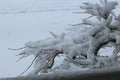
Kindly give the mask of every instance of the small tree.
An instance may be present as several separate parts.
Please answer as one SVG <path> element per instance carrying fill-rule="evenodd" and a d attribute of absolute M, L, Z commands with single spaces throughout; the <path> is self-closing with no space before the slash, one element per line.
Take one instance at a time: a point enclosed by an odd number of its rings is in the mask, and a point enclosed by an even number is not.
<path fill-rule="evenodd" d="M 59 35 L 50 32 L 53 37 L 48 38 L 44 40 L 35 41 L 31 41 L 25 44 L 25 47 L 21 48 L 20 47 L 20 51 L 22 49 L 24 50 L 18 55 L 23 56 L 19 59 L 26 57 L 30 55 L 34 55 L 35 57 L 32 63 L 27 69 L 34 63 L 35 67 L 33 71 L 29 74 L 36 75 L 43 72 L 43 73 L 51 71 L 53 71 L 56 69 L 70 69 L 71 65 L 71 63 L 76 65 L 77 66 L 90 69 L 108 67 L 120 64 L 119 63 L 119 57 L 118 53 L 120 49 L 120 15 L 116 17 L 116 16 L 113 11 L 118 3 L 115 1 L 110 1 L 104 0 L 100 2 L 102 3 L 96 3 L 94 4 L 86 2 L 87 3 L 83 3 L 84 5 L 79 7 L 85 10 L 85 11 L 81 13 L 87 13 L 91 15 L 91 16 L 81 21 L 83 22 L 75 26 L 80 26 L 76 28 L 74 27 L 72 29 L 68 29 L 66 32 Z M 99 50 L 104 47 L 109 47 L 105 45 L 110 45 L 114 47 L 114 50 L 112 55 L 108 56 L 100 56 L 98 53 Z M 61 54 L 65 55 L 65 59 L 61 65 L 57 67 L 53 68 L 55 57 L 59 55 L 60 54 Z M 24 73 L 23 71 L 22 75 Z"/>

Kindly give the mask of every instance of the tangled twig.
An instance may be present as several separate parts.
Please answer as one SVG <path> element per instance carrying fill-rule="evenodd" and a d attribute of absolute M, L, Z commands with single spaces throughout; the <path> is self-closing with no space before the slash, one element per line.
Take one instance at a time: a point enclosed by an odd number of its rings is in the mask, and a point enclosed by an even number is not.
<path fill-rule="evenodd" d="M 27 47 L 23 47 L 15 49 L 9 48 L 7 49 L 11 50 L 20 50 L 25 48 Z"/>
<path fill-rule="evenodd" d="M 33 59 L 31 63 L 27 68 L 28 69 L 26 69 L 19 75 L 17 76 L 20 76 L 24 74 L 32 65 L 38 56 L 38 54 L 37 54 L 34 59 Z"/>

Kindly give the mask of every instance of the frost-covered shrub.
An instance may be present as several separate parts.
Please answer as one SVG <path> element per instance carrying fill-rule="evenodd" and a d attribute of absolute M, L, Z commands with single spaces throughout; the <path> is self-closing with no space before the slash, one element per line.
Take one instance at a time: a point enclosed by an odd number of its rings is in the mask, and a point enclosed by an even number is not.
<path fill-rule="evenodd" d="M 86 11 L 82 13 L 87 13 L 91 15 L 89 18 L 84 19 L 82 23 L 79 25 L 75 25 L 79 27 L 74 27 L 70 29 L 67 29 L 67 31 L 59 35 L 50 32 L 53 37 L 47 38 L 44 40 L 35 41 L 31 41 L 26 43 L 24 48 L 20 48 L 23 49 L 21 53 L 18 55 L 23 56 L 19 59 L 26 57 L 30 55 L 32 55 L 35 57 L 32 63 L 34 63 L 34 71 L 33 71 L 28 75 L 36 75 L 40 73 L 45 73 L 50 71 L 66 69 L 72 70 L 71 65 L 72 67 L 74 63 L 74 67 L 76 66 L 79 68 L 86 68 L 90 69 L 108 67 L 118 65 L 119 65 L 119 58 L 120 56 L 118 55 L 120 48 L 120 14 L 117 18 L 113 11 L 118 3 L 115 1 L 110 1 L 105 0 L 101 1 L 101 4 L 97 3 L 94 3 L 96 4 L 86 2 L 81 8 L 85 10 Z M 110 45 L 114 47 L 113 54 L 109 56 L 102 56 L 98 54 L 99 50 L 104 47 L 106 47 L 106 45 Z M 62 54 L 66 57 L 61 65 L 54 68 L 52 68 L 54 64 L 55 57 L 59 55 L 60 54 Z"/>

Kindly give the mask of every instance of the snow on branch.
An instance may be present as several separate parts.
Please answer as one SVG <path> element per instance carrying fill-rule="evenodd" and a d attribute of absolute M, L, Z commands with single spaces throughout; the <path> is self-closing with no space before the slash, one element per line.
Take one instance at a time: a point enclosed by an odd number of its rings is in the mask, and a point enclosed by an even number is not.
<path fill-rule="evenodd" d="M 43 40 L 33 41 L 27 42 L 23 48 L 19 48 L 23 51 L 18 55 L 23 56 L 19 59 L 26 57 L 30 55 L 32 55 L 35 57 L 32 63 L 34 63 L 34 70 L 30 73 L 27 75 L 37 75 L 41 73 L 55 72 L 53 71 L 56 70 L 61 70 L 64 68 L 68 70 L 72 70 L 73 65 L 77 67 L 77 69 L 86 68 L 90 69 L 99 68 L 111 67 L 115 66 L 119 66 L 120 61 L 119 58 L 120 58 L 118 54 L 119 54 L 120 48 L 120 16 L 116 17 L 113 15 L 112 15 L 116 5 L 118 5 L 119 4 L 115 1 L 110 1 L 105 0 L 101 1 L 101 4 L 97 3 L 93 4 L 94 3 L 87 3 L 89 2 L 83 3 L 85 5 L 80 7 L 85 10 L 84 14 L 85 13 L 91 14 L 92 16 L 96 16 L 96 17 L 92 19 L 91 17 L 83 20 L 83 23 L 79 25 L 76 25 L 79 27 L 73 27 L 65 32 L 61 34 L 57 35 L 55 33 L 51 32 L 49 33 L 53 36 Z M 108 56 L 103 56 L 99 54 L 100 49 L 101 49 L 107 45 L 109 45 L 108 44 L 114 47 L 114 49 L 111 56 L 108 52 Z M 53 67 L 55 58 L 61 54 L 65 55 L 65 58 L 62 64 L 61 65 L 54 68 Z M 11 49 L 14 50 L 18 50 L 16 49 Z M 98 19 L 98 21 L 94 21 L 97 20 Z"/>
<path fill-rule="evenodd" d="M 93 16 L 97 16 L 98 19 L 105 18 L 103 19 L 107 19 L 109 15 L 110 14 L 111 14 L 113 9 L 115 9 L 115 6 L 119 4 L 115 1 L 113 1 L 101 0 L 101 4 L 95 3 L 96 4 L 90 3 L 88 2 L 84 3 L 84 6 L 80 6 L 80 8 L 85 9 L 85 12 L 83 13 L 87 13 L 92 15 Z"/>

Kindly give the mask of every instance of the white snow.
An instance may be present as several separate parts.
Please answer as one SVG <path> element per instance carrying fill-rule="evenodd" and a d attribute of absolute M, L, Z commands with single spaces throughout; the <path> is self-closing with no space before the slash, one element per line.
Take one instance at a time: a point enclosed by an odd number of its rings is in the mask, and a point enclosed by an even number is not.
<path fill-rule="evenodd" d="M 79 11 L 79 5 L 83 2 L 87 2 L 87 1 L 91 2 L 88 0 L 46 0 L 0 0 L 0 38 L 1 36 L 0 45 L 1 48 L 0 53 L 1 53 L 0 60 L 0 77 L 16 76 L 18 75 L 27 68 L 27 67 L 31 62 L 33 58 L 32 56 L 31 56 L 27 58 L 23 61 L 17 62 L 15 61 L 19 58 L 14 55 L 20 51 L 11 51 L 7 49 L 10 48 L 16 48 L 23 47 L 24 43 L 28 42 L 29 41 L 34 41 L 43 39 L 52 35 L 50 35 L 49 31 L 51 31 L 58 34 L 64 32 L 64 30 L 70 27 L 68 24 L 72 24 L 79 23 L 80 19 L 85 17 L 82 13 L 82 15 L 75 14 L 71 12 Z M 105 52 L 105 54 L 109 52 L 108 51 L 110 52 L 111 49 L 107 49 L 109 50 Z M 96 2 L 99 1 L 97 0 L 96 0 Z M 95 1 L 95 0 L 93 1 L 94 3 Z"/>

